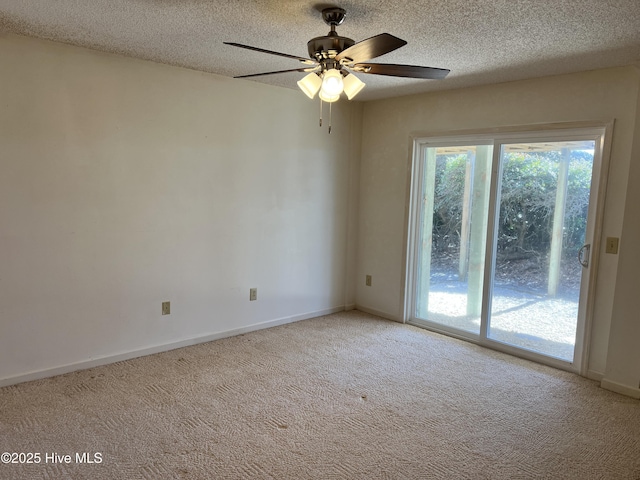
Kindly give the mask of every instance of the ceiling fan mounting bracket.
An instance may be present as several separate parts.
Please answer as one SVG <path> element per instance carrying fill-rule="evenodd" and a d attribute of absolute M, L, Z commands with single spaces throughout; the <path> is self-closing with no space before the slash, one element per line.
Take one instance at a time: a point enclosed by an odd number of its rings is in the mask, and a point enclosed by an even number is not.
<path fill-rule="evenodd" d="M 342 24 L 346 15 L 346 10 L 338 7 L 330 7 L 322 10 L 322 17 L 326 24 L 330 25 L 333 31 L 335 27 Z"/>

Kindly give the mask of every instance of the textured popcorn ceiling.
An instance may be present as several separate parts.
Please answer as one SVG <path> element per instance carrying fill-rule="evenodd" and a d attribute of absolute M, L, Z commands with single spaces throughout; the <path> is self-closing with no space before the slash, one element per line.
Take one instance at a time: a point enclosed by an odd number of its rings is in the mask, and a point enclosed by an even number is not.
<path fill-rule="evenodd" d="M 428 91 L 500 82 L 631 64 L 640 65 L 640 0 L 347 0 L 336 3 L 283 0 L 0 0 L 0 31 L 21 34 L 228 76 L 294 68 L 301 66 L 293 60 L 223 45 L 223 41 L 236 42 L 306 57 L 308 39 L 329 32 L 320 15 L 321 7 L 338 6 L 347 9 L 347 18 L 337 32 L 358 41 L 386 31 L 407 41 L 408 45 L 373 61 L 383 63 L 412 64 L 452 69 L 449 78 L 439 81 L 360 75 L 367 85 L 357 100 L 369 100 Z M 257 81 L 292 88 L 303 74 L 289 73 L 239 81 Z"/>

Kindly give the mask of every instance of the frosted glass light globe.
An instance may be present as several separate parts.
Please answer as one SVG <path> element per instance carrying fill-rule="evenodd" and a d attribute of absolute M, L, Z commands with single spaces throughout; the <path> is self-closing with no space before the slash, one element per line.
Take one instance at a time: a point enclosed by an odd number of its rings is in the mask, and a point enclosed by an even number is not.
<path fill-rule="evenodd" d="M 319 98 L 323 101 L 327 103 L 332 103 L 338 101 L 340 97 L 340 95 L 336 95 L 331 97 L 324 95 L 324 94 L 321 90 L 319 93 Z"/>
<path fill-rule="evenodd" d="M 320 90 L 322 83 L 321 78 L 315 73 L 310 73 L 299 81 L 297 83 L 299 87 L 309 98 L 313 99 L 316 93 Z"/>
<path fill-rule="evenodd" d="M 353 74 L 348 74 L 343 80 L 344 87 L 344 91 L 350 101 L 352 99 L 365 87 L 365 83 L 360 80 Z"/>
<path fill-rule="evenodd" d="M 321 90 L 325 97 L 333 98 L 334 97 L 341 94 L 344 88 L 344 84 L 342 76 L 338 70 L 334 69 L 330 69 L 323 73 L 323 78 Z"/>

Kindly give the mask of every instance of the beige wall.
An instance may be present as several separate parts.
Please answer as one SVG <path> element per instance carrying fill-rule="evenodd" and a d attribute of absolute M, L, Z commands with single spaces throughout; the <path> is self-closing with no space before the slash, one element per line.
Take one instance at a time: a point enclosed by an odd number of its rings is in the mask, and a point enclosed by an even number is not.
<path fill-rule="evenodd" d="M 562 122 L 615 122 L 602 236 L 620 236 L 624 229 L 631 238 L 621 240 L 624 246 L 639 243 L 638 223 L 633 214 L 624 212 L 640 202 L 640 188 L 631 188 L 627 197 L 627 179 L 637 177 L 637 165 L 630 170 L 636 132 L 637 100 L 640 83 L 638 69 L 628 67 L 552 77 L 371 102 L 365 104 L 362 148 L 357 272 L 357 306 L 397 320 L 403 318 L 403 284 L 407 223 L 408 194 L 412 135 L 462 130 Z M 634 335 L 633 340 L 629 339 L 616 363 L 625 364 L 625 385 L 637 388 L 640 369 L 637 354 L 629 352 L 631 343 L 640 344 L 640 328 L 631 313 L 639 311 L 630 292 L 613 311 L 614 295 L 621 299 L 624 294 L 617 291 L 616 284 L 637 282 L 637 273 L 640 263 L 636 253 L 622 253 L 620 258 L 630 260 L 624 271 L 618 272 L 618 256 L 593 252 L 600 257 L 589 368 L 593 376 L 602 376 L 611 366 L 607 359 L 608 350 L 621 346 L 615 339 L 610 346 L 609 333 L 620 327 L 624 332 Z M 366 274 L 373 275 L 373 287 L 366 287 L 363 280 Z"/>
<path fill-rule="evenodd" d="M 631 165 L 629 171 L 629 187 L 627 193 L 619 256 L 619 266 L 617 274 L 612 323 L 610 336 L 605 380 L 604 385 L 625 394 L 627 386 L 640 388 L 640 284 L 638 280 L 640 269 L 640 219 L 639 211 L 640 201 L 640 142 L 640 91 L 636 98 L 636 116 Z M 636 396 L 640 396 L 640 392 L 633 392 Z"/>
<path fill-rule="evenodd" d="M 155 350 L 216 336 L 317 315 L 356 303 L 347 254 L 354 249 L 357 176 L 362 106 L 344 101 L 334 111 L 332 135 L 318 128 L 318 105 L 297 91 L 175 68 L 12 35 L 0 36 L 0 385 Z M 161 301 L 171 301 L 172 315 L 161 316 Z M 249 287 L 258 287 L 258 302 L 248 302 Z"/>

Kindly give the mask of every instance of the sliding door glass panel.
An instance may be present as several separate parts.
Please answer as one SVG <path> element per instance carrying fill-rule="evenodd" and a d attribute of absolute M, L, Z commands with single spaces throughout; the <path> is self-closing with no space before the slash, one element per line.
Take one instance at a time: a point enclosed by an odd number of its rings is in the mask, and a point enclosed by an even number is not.
<path fill-rule="evenodd" d="M 417 318 L 446 328 L 479 334 L 482 309 L 482 302 L 492 157 L 493 147 L 488 145 L 472 145 L 468 146 L 430 147 L 423 150 L 418 242 L 415 314 Z"/>
<path fill-rule="evenodd" d="M 504 144 L 501 148 L 501 172 L 498 195 L 499 216 L 494 247 L 494 264 L 487 338 L 517 347 L 570 362 L 574 359 L 581 278 L 583 269 L 577 259 L 578 253 L 585 240 L 595 141 L 583 141 L 512 144 Z"/>

